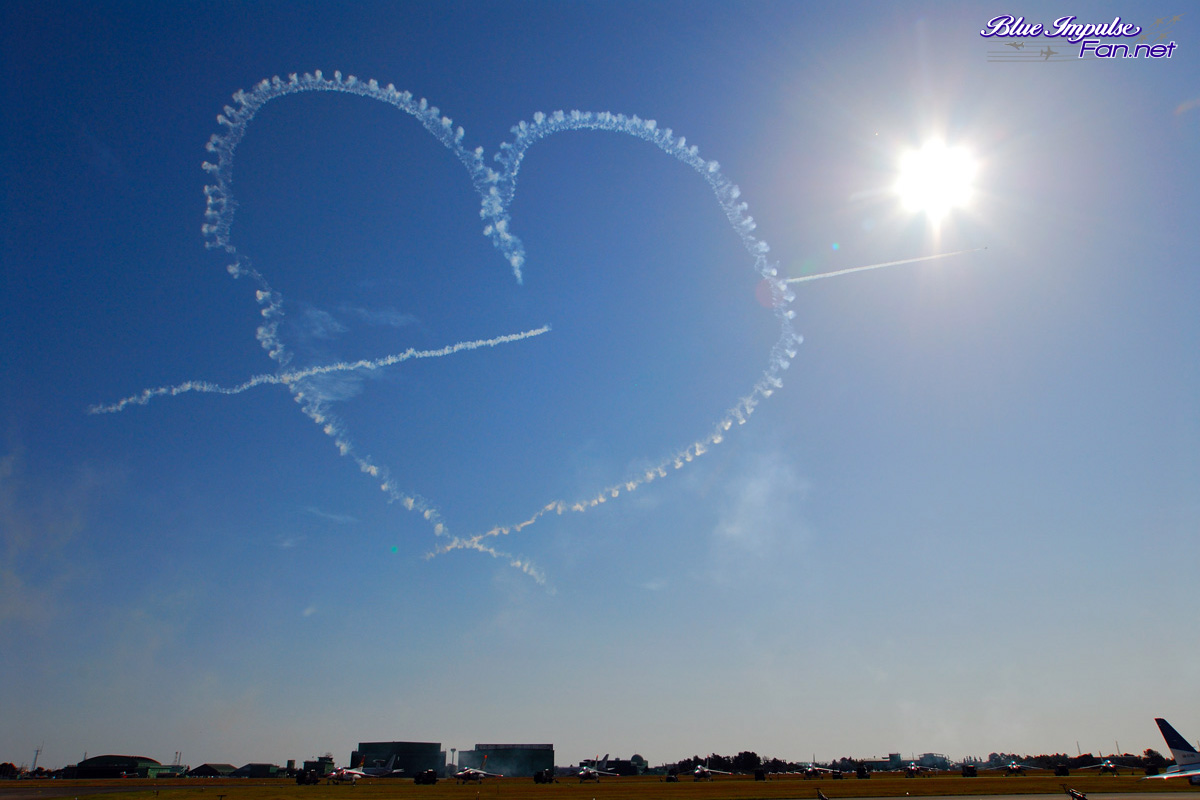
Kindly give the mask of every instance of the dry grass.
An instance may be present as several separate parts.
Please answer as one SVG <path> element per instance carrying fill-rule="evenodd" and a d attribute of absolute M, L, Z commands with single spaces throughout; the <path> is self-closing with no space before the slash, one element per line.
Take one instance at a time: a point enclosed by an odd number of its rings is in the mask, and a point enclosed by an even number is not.
<path fill-rule="evenodd" d="M 529 778 L 486 779 L 484 783 L 461 785 L 452 780 L 441 780 L 434 786 L 416 786 L 409 779 L 367 779 L 356 785 L 299 786 L 290 780 L 193 779 L 185 781 L 22 781 L 0 786 L 0 800 L 31 800 L 104 794 L 107 800 L 318 800 L 815 800 L 818 786 L 830 800 L 845 798 L 885 798 L 1008 795 L 1062 795 L 1062 783 L 1089 794 L 1153 794 L 1197 790 L 1185 781 L 1143 781 L 1137 776 L 1098 776 L 1085 773 L 1063 778 L 1045 776 L 963 778 L 955 774 L 916 778 L 876 774 L 869 780 L 846 779 L 810 781 L 790 776 L 759 783 L 748 776 L 720 776 L 714 782 L 694 782 L 688 777 L 677 783 L 666 783 L 655 777 L 605 778 L 600 783 L 581 784 L 571 777 L 553 785 L 537 785 Z"/>

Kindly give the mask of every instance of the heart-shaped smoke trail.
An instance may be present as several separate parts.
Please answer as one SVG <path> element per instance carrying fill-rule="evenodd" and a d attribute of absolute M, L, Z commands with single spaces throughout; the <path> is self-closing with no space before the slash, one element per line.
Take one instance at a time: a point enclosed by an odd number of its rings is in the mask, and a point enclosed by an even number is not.
<path fill-rule="evenodd" d="M 565 131 L 588 130 L 622 133 L 646 141 L 696 171 L 712 190 L 730 225 L 752 258 L 752 267 L 770 288 L 780 330 L 760 379 L 715 424 L 712 430 L 635 476 L 614 483 L 579 501 L 551 500 L 519 524 L 499 525 L 475 536 L 451 536 L 437 508 L 424 498 L 398 489 L 385 467 L 357 452 L 341 422 L 329 412 L 328 403 L 313 379 L 329 372 L 377 369 L 412 358 L 442 357 L 460 351 L 518 341 L 547 332 L 548 327 L 472 342 L 464 342 L 433 351 L 411 351 L 372 361 L 351 362 L 254 377 L 235 387 L 221 387 L 199 381 L 147 390 L 112 404 L 92 407 L 92 413 L 117 412 L 132 404 L 146 404 L 151 398 L 195 391 L 236 394 L 259 385 L 280 384 L 287 386 L 305 414 L 333 439 L 340 454 L 352 458 L 361 471 L 377 481 L 389 499 L 428 519 L 436 535 L 451 538 L 429 556 L 455 549 L 472 549 L 503 559 L 543 584 L 545 577 L 528 559 L 497 550 L 488 540 L 524 529 L 548 513 L 584 512 L 683 467 L 721 441 L 733 425 L 745 423 L 760 401 L 777 390 L 802 338 L 792 328 L 794 294 L 767 259 L 768 245 L 753 235 L 755 224 L 737 186 L 723 176 L 717 162 L 701 159 L 698 148 L 652 120 L 606 112 L 562 111 L 534 114 L 532 122 L 521 121 L 512 130 L 514 141 L 502 143 L 494 157 L 495 167 L 486 165 L 482 146 L 469 151 L 463 145 L 464 131 L 423 98 L 417 99 L 409 92 L 335 72 L 332 80 L 317 72 L 260 81 L 251 91 L 238 91 L 218 119 L 224 131 L 213 135 L 206 146 L 213 158 L 202 165 L 216 183 L 204 187 L 207 200 L 203 230 L 208 248 L 222 250 L 232 258 L 226 269 L 236 278 L 247 277 L 256 285 L 255 294 L 263 319 L 255 335 L 268 354 L 284 371 L 292 357 L 279 335 L 284 299 L 233 245 L 230 232 L 237 203 L 231 190 L 235 151 L 257 113 L 267 102 L 296 93 L 329 91 L 348 93 L 387 103 L 411 116 L 460 160 L 481 198 L 483 231 L 500 251 L 520 284 L 526 259 L 523 242 L 512 233 L 509 208 L 515 196 L 520 165 L 531 145 L 548 136 Z"/>

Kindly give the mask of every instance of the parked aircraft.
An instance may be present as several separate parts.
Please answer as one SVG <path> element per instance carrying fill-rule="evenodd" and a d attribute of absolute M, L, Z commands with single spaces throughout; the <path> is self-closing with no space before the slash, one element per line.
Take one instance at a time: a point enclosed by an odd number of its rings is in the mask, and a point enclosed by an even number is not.
<path fill-rule="evenodd" d="M 1155 718 L 1156 722 L 1176 763 L 1158 775 L 1149 776 L 1145 779 L 1163 779 L 1183 777 L 1187 777 L 1192 785 L 1200 785 L 1200 753 L 1163 718 Z"/>
<path fill-rule="evenodd" d="M 470 768 L 465 768 L 455 773 L 455 777 L 459 783 L 463 783 L 472 782 L 481 783 L 484 777 L 503 777 L 503 775 L 494 773 L 487 772 L 482 769 Z M 487 755 L 485 755 L 483 761 L 483 766 L 486 766 Z"/>
<path fill-rule="evenodd" d="M 1125 769 L 1132 773 L 1138 768 L 1113 761 L 1111 757 L 1107 757 L 1101 763 L 1082 767 L 1076 767 L 1077 770 L 1098 769 L 1100 774 L 1110 773 L 1114 775 L 1120 775 L 1120 769 Z"/>
<path fill-rule="evenodd" d="M 710 768 L 706 764 L 698 764 L 695 768 L 694 773 L 694 781 L 706 780 L 713 781 L 713 774 L 720 774 L 727 775 L 732 774 L 729 772 Z"/>
<path fill-rule="evenodd" d="M 341 783 L 348 782 L 355 784 L 359 779 L 369 777 L 366 773 L 360 770 L 346 767 L 336 769 L 326 776 L 329 783 Z"/>
<path fill-rule="evenodd" d="M 342 783 L 347 782 L 356 783 L 358 779 L 373 777 L 394 777 L 403 774 L 404 769 L 393 769 L 396 757 L 394 754 L 384 766 L 380 767 L 338 768 L 327 776 L 329 783 Z"/>
<path fill-rule="evenodd" d="M 394 753 L 383 766 L 360 766 L 359 770 L 369 777 L 394 777 L 404 774 L 404 769 L 395 769 L 396 756 Z"/>
<path fill-rule="evenodd" d="M 579 771 L 578 776 L 581 783 L 587 781 L 594 781 L 598 782 L 601 776 L 619 777 L 617 773 L 609 772 L 604 769 L 607 765 L 609 754 L 606 753 L 603 759 L 595 759 L 595 766 L 583 766 Z"/>
<path fill-rule="evenodd" d="M 801 771 L 805 779 L 813 779 L 820 778 L 824 775 L 833 773 L 835 770 L 818 766 L 814 763 L 809 763 L 803 767 Z"/>
<path fill-rule="evenodd" d="M 1011 761 L 1006 764 L 996 767 L 983 767 L 983 769 L 993 771 L 1003 771 L 1005 776 L 1014 775 L 1024 775 L 1026 769 L 1038 770 L 1043 769 L 1033 765 L 1029 765 L 1014 761 Z"/>
<path fill-rule="evenodd" d="M 930 767 L 924 766 L 915 762 L 909 762 L 901 770 L 905 775 L 905 777 L 917 777 L 924 774 L 935 772 L 936 770 Z"/>

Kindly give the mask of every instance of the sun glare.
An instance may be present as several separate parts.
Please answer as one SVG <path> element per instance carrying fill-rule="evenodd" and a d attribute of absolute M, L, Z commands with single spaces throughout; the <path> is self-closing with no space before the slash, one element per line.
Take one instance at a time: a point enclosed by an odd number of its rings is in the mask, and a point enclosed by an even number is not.
<path fill-rule="evenodd" d="M 943 141 L 933 140 L 926 143 L 921 149 L 904 154 L 900 161 L 899 177 L 895 189 L 906 209 L 916 213 L 923 213 L 936 225 L 952 210 L 961 207 L 969 200 L 976 167 L 972 156 L 962 147 L 949 148 Z"/>

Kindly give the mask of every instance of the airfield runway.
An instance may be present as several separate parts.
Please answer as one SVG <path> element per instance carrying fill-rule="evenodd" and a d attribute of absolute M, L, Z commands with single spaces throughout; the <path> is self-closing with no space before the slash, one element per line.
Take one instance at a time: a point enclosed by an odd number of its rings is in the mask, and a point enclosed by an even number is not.
<path fill-rule="evenodd" d="M 714 781 L 693 782 L 689 775 L 672 784 L 654 776 L 603 779 L 600 783 L 581 783 L 574 777 L 561 777 L 558 784 L 538 785 L 529 778 L 489 778 L 480 784 L 463 784 L 443 779 L 433 786 L 419 786 L 403 778 L 365 779 L 354 785 L 299 786 L 290 779 L 261 780 L 241 779 L 102 780 L 98 781 L 58 780 L 0 781 L 0 800 L 52 800 L 107 795 L 103 800 L 817 800 L 818 788 L 831 800 L 914 800 L 918 798 L 956 797 L 971 800 L 1067 800 L 1062 785 L 1087 793 L 1088 800 L 1171 800 L 1163 796 L 1183 793 L 1200 794 L 1200 789 L 1180 780 L 1141 780 L 1139 776 L 1103 777 L 1087 774 L 1059 778 L 1048 776 L 963 778 L 955 774 L 916 778 L 876 773 L 868 780 L 805 780 L 798 776 L 780 776 L 767 781 L 755 781 L 749 776 L 722 776 Z"/>

